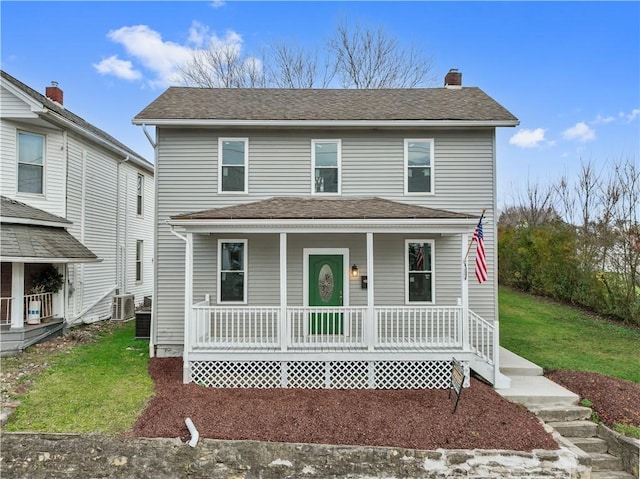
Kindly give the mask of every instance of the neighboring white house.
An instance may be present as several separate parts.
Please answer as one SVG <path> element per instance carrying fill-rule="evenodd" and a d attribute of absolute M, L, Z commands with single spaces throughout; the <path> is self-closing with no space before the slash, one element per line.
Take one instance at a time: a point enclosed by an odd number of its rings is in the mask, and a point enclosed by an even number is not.
<path fill-rule="evenodd" d="M 462 88 L 460 72 L 449 71 L 444 88 L 379 90 L 323 90 L 170 88 L 132 119 L 134 124 L 156 126 L 157 205 L 155 283 L 152 328 L 152 352 L 161 357 L 183 355 L 184 380 L 219 387 L 447 388 L 453 356 L 496 385 L 509 380 L 499 373 L 496 259 L 496 127 L 516 127 L 518 119 L 478 88 Z M 476 249 L 472 247 L 467 275 L 466 254 L 482 210 L 489 279 L 478 285 L 472 272 Z"/>
<path fill-rule="evenodd" d="M 145 159 L 109 135 L 68 110 L 63 106 L 63 92 L 54 82 L 42 95 L 2 70 L 0 81 L 0 121 L 1 149 L 0 192 L 3 197 L 2 226 L 2 306 L 3 342 L 9 331 L 23 331 L 35 328 L 26 323 L 29 306 L 27 302 L 34 275 L 45 265 L 52 264 L 64 275 L 64 287 L 54 295 L 59 298 L 47 315 L 67 324 L 109 318 L 115 312 L 117 316 L 130 316 L 130 304 L 140 303 L 153 292 L 154 167 Z M 65 249 L 56 249 L 50 231 L 86 247 L 94 256 L 85 255 L 80 259 L 68 256 Z M 131 294 L 121 302 L 122 310 L 113 309 L 114 296 Z M 25 241 L 32 243 L 33 248 L 25 248 Z M 71 252 L 80 251 L 75 244 Z M 58 229 L 44 231 L 45 227 Z"/>

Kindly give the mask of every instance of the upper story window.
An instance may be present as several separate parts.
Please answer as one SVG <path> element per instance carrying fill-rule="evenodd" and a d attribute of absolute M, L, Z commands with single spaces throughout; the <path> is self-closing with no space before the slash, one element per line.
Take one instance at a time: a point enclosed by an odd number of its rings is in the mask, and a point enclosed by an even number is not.
<path fill-rule="evenodd" d="M 435 283 L 433 275 L 434 263 L 434 240 L 406 240 L 406 249 L 405 253 L 406 263 L 406 280 L 405 295 L 407 303 L 434 303 L 434 287 Z"/>
<path fill-rule="evenodd" d="M 315 194 L 329 193 L 340 194 L 341 188 L 341 140 L 312 140 L 312 162 L 314 183 L 311 191 Z"/>
<path fill-rule="evenodd" d="M 218 240 L 219 261 L 218 262 L 219 277 L 218 286 L 218 303 L 230 302 L 231 303 L 247 303 L 247 283 L 246 279 L 247 257 L 247 239 L 243 240 Z"/>
<path fill-rule="evenodd" d="M 434 139 L 405 139 L 404 144 L 405 174 L 405 194 L 434 193 L 433 183 Z"/>
<path fill-rule="evenodd" d="M 138 174 L 137 179 L 137 186 L 136 201 L 137 199 L 136 211 L 139 216 L 143 214 L 143 205 L 144 183 L 144 177 L 142 174 Z"/>
<path fill-rule="evenodd" d="M 248 138 L 220 138 L 219 143 L 218 166 L 218 193 L 233 192 L 248 193 Z"/>
<path fill-rule="evenodd" d="M 18 132 L 18 171 L 17 192 L 24 193 L 43 194 L 44 188 L 44 162 L 45 140 L 43 135 L 22 132 Z"/>
<path fill-rule="evenodd" d="M 143 240 L 136 240 L 136 255 L 135 278 L 137 283 L 142 283 L 143 279 L 143 256 L 144 246 Z"/>

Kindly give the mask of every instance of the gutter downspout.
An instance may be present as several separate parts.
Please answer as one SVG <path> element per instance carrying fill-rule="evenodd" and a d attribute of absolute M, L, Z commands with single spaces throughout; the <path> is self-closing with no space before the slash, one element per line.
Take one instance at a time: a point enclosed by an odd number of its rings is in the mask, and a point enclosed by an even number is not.
<path fill-rule="evenodd" d="M 157 312 L 157 279 L 158 275 L 157 262 L 158 253 L 157 246 L 158 212 L 158 178 L 157 171 L 158 157 L 157 142 L 154 141 L 147 129 L 146 124 L 142 124 L 143 131 L 154 151 L 154 188 L 153 245 L 153 279 L 152 302 L 152 307 L 150 325 L 149 356 L 152 359 L 155 355 L 155 346 L 157 342 L 156 320 Z"/>
<path fill-rule="evenodd" d="M 170 225 L 170 232 L 185 242 L 185 279 L 184 310 L 184 328 L 183 351 L 183 383 L 187 383 L 191 381 L 191 373 L 189 363 L 190 339 L 192 298 L 192 294 L 191 290 L 192 286 L 193 249 L 192 233 L 187 233 L 187 236 L 183 236 L 175 231 L 174 225 Z"/>

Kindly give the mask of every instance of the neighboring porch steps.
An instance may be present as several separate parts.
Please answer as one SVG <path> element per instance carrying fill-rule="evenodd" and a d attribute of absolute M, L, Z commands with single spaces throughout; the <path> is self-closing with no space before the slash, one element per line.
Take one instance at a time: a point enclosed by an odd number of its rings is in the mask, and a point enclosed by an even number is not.
<path fill-rule="evenodd" d="M 597 425 L 590 420 L 592 409 L 576 405 L 580 397 L 544 377 L 542 368 L 524 359 L 505 349 L 500 348 L 500 371 L 511 379 L 511 387 L 495 390 L 507 399 L 524 405 L 537 415 L 541 421 L 553 428 L 564 438 L 583 451 L 588 457 L 592 468 L 591 479 L 634 479 L 632 475 L 624 471 L 621 459 L 608 453 L 608 445 L 606 441 L 597 437 Z"/>

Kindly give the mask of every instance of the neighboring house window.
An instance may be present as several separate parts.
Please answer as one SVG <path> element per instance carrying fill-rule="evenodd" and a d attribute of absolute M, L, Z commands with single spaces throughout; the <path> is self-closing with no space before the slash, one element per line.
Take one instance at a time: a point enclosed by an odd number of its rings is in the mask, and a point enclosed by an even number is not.
<path fill-rule="evenodd" d="M 246 303 L 247 299 L 247 283 L 246 278 L 247 256 L 247 240 L 218 240 L 219 257 L 218 266 L 219 273 L 218 294 L 218 302 Z"/>
<path fill-rule="evenodd" d="M 407 303 L 432 303 L 434 300 L 434 286 L 435 284 L 433 275 L 434 257 L 434 240 L 407 240 L 406 243 L 406 289 L 406 299 Z"/>
<path fill-rule="evenodd" d="M 18 132 L 18 182 L 17 191 L 23 193 L 29 193 L 42 194 L 44 181 L 44 145 L 45 143 L 44 136 L 30 133 Z"/>
<path fill-rule="evenodd" d="M 235 192 L 248 193 L 248 139 L 244 138 L 220 138 L 219 143 L 219 177 L 218 186 L 219 192 Z"/>
<path fill-rule="evenodd" d="M 143 215 L 143 204 L 144 182 L 144 177 L 142 174 L 138 174 L 137 179 L 137 215 Z"/>
<path fill-rule="evenodd" d="M 341 184 L 341 144 L 340 140 L 312 140 L 312 158 L 314 183 L 312 192 L 317 194 L 328 193 L 340 193 Z"/>
<path fill-rule="evenodd" d="M 136 282 L 142 283 L 143 279 L 143 240 L 137 240 L 136 243 Z"/>
<path fill-rule="evenodd" d="M 433 181 L 434 143 L 433 139 L 405 139 L 404 144 L 405 172 L 405 193 L 433 193 Z"/>

